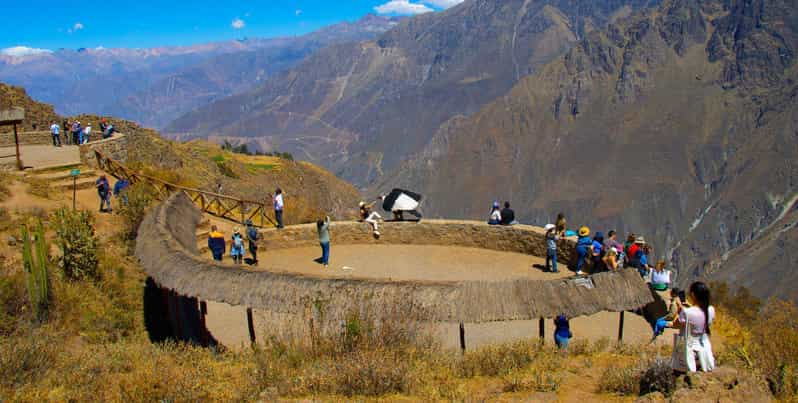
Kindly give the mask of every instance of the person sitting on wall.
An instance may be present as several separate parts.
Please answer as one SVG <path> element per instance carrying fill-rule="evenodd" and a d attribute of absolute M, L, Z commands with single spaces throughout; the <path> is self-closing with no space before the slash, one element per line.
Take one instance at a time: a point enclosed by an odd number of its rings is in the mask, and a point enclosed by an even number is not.
<path fill-rule="evenodd" d="M 383 219 L 376 211 L 372 211 L 372 207 L 380 200 L 379 198 L 373 202 L 368 204 L 362 201 L 359 204 L 359 213 L 361 221 L 368 223 L 372 228 L 373 234 L 375 238 L 380 238 L 380 233 L 378 229 L 378 221 Z"/>
<path fill-rule="evenodd" d="M 225 252 L 226 246 L 224 235 L 218 231 L 217 225 L 213 225 L 209 234 L 208 241 L 208 247 L 210 250 L 215 261 L 222 261 Z"/>
<path fill-rule="evenodd" d="M 615 247 L 611 247 L 607 252 L 602 261 L 606 269 L 610 271 L 614 271 L 618 270 L 619 266 L 618 252 Z"/>
<path fill-rule="evenodd" d="M 510 207 L 509 201 L 504 201 L 504 208 L 500 211 L 501 219 L 500 224 L 506 226 L 518 224 L 516 223 L 514 211 Z"/>
<path fill-rule="evenodd" d="M 493 202 L 492 208 L 491 211 L 488 222 L 489 225 L 498 225 L 501 223 L 502 217 L 501 215 L 499 202 Z"/>
<path fill-rule="evenodd" d="M 666 262 L 660 259 L 657 263 L 654 269 L 651 273 L 651 284 L 652 288 L 658 291 L 665 291 L 670 287 L 671 279 L 670 277 L 671 273 L 669 270 L 665 270 Z"/>

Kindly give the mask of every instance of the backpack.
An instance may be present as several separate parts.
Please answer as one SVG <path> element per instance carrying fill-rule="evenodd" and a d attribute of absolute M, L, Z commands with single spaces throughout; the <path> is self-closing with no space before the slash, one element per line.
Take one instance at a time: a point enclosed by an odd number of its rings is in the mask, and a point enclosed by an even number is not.
<path fill-rule="evenodd" d="M 233 241 L 234 246 L 237 248 L 243 248 L 243 240 L 241 236 L 234 236 Z"/>
<path fill-rule="evenodd" d="M 258 238 L 258 232 L 256 228 L 252 227 L 248 229 L 248 238 L 252 241 L 256 241 Z"/>

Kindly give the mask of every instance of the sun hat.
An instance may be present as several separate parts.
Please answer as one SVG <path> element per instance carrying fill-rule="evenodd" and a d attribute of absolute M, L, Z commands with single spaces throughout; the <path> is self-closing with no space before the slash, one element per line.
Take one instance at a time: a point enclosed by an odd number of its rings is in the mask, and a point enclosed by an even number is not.
<path fill-rule="evenodd" d="M 645 244 L 646 242 L 644 238 L 645 237 L 639 236 L 641 237 L 637 237 L 635 241 L 636 244 Z"/>
<path fill-rule="evenodd" d="M 617 255 L 618 251 L 617 248 L 613 246 L 613 247 L 610 248 L 611 252 L 616 253 Z"/>
<path fill-rule="evenodd" d="M 359 207 L 363 207 L 365 206 L 365 202 L 361 201 L 359 203 Z"/>
<path fill-rule="evenodd" d="M 557 227 L 553 224 L 546 224 L 544 228 L 545 231 L 547 232 L 551 230 L 556 228 Z"/>
<path fill-rule="evenodd" d="M 234 227 L 234 233 L 238 234 L 239 232 L 240 234 L 240 228 L 238 227 Z"/>
<path fill-rule="evenodd" d="M 579 230 L 578 232 L 579 236 L 586 236 L 590 234 L 590 229 L 586 226 L 582 226 Z"/>

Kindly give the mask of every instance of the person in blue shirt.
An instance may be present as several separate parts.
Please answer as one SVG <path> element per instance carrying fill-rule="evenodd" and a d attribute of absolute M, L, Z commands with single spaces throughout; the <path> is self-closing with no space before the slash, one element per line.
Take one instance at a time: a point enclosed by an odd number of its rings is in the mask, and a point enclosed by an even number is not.
<path fill-rule="evenodd" d="M 258 247 L 257 243 L 259 236 L 258 231 L 251 220 L 246 220 L 246 231 L 248 243 L 248 247 L 250 254 L 252 257 L 252 264 L 258 264 L 257 251 Z"/>
<path fill-rule="evenodd" d="M 578 238 L 576 247 L 577 257 L 577 274 L 582 276 L 583 272 L 582 269 L 588 254 L 591 251 L 593 243 L 592 239 L 589 237 L 590 233 L 590 228 L 584 226 L 579 229 Z"/>
<path fill-rule="evenodd" d="M 242 236 L 238 227 L 234 227 L 234 233 L 232 237 L 231 248 L 230 252 L 235 264 L 240 264 L 243 262 L 244 252 L 245 254 L 244 245 L 244 240 Z"/>
<path fill-rule="evenodd" d="M 603 271 L 603 263 L 602 259 L 604 255 L 604 237 L 602 232 L 596 232 L 592 244 L 592 250 L 593 272 L 598 272 Z"/>
<path fill-rule="evenodd" d="M 570 329 L 569 321 L 565 315 L 561 314 L 554 320 L 555 328 L 554 337 L 555 343 L 557 347 L 563 350 L 567 349 L 569 342 L 573 335 Z"/>
<path fill-rule="evenodd" d="M 212 254 L 214 261 L 222 261 L 225 251 L 226 247 L 226 243 L 224 237 L 222 233 L 218 231 L 217 226 L 213 225 L 209 234 L 208 241 L 208 247 Z"/>
<path fill-rule="evenodd" d="M 117 199 L 121 205 L 127 206 L 129 201 L 127 194 L 127 189 L 129 188 L 130 184 L 128 180 L 123 178 L 117 181 L 114 186 L 113 190 L 113 194 Z"/>

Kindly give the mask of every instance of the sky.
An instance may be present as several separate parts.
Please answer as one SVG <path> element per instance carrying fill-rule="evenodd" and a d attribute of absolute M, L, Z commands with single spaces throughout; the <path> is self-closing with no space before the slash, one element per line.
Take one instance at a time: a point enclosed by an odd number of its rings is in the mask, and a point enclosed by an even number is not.
<path fill-rule="evenodd" d="M 343 20 L 354 21 L 368 13 L 387 15 L 409 15 L 443 10 L 464 0 L 230 0 L 178 0 L 152 1 L 86 0 L 79 2 L 72 0 L 10 1 L 1 0 L 0 13 L 3 17 L 3 29 L 0 38 L 0 49 L 16 47 L 40 49 L 118 47 L 139 48 L 193 44 L 250 37 L 268 37 L 300 35 Z"/>

